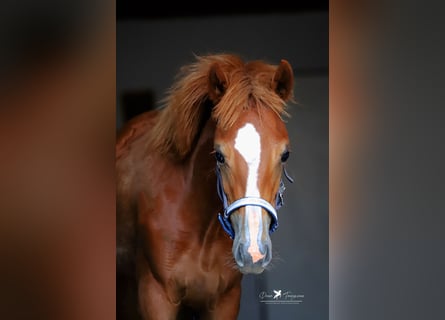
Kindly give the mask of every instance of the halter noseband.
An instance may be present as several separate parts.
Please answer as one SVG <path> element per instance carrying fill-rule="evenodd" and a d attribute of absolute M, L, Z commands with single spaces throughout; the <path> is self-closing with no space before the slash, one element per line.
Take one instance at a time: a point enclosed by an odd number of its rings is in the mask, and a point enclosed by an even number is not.
<path fill-rule="evenodd" d="M 216 169 L 217 183 L 217 191 L 219 196 L 223 203 L 224 209 L 224 214 L 218 213 L 218 219 L 226 233 L 234 240 L 235 232 L 229 219 L 231 214 L 238 209 L 245 206 L 257 206 L 263 208 L 268 212 L 272 219 L 269 232 L 272 233 L 278 228 L 278 219 L 277 210 L 281 208 L 283 204 L 283 195 L 285 188 L 283 180 L 280 180 L 280 186 L 276 198 L 274 207 L 267 201 L 259 197 L 243 197 L 233 202 L 229 205 L 222 183 L 220 168 L 217 165 Z M 283 171 L 285 176 L 289 182 L 293 183 L 293 179 L 289 175 L 283 165 Z"/>

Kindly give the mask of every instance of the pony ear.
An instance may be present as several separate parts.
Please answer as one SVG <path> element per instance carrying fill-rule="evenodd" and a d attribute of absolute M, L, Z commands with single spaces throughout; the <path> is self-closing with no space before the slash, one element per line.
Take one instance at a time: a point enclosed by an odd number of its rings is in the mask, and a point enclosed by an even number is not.
<path fill-rule="evenodd" d="M 210 68 L 208 80 L 209 88 L 209 96 L 212 101 L 216 104 L 221 99 L 225 92 L 227 88 L 227 80 L 226 75 L 218 63 L 214 63 Z"/>
<path fill-rule="evenodd" d="M 292 68 L 288 61 L 282 59 L 275 72 L 272 83 L 272 88 L 282 99 L 286 101 L 291 97 L 293 88 L 294 77 Z"/>

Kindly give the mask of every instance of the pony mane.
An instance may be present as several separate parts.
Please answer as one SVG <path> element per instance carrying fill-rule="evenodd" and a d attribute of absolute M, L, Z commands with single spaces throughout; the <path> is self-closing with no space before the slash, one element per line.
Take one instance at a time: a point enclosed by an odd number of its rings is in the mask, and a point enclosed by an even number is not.
<path fill-rule="evenodd" d="M 182 160 L 190 153 L 203 122 L 210 116 L 216 121 L 218 127 L 228 129 L 233 125 L 243 111 L 249 108 L 255 108 L 260 112 L 261 107 L 267 107 L 271 109 L 281 118 L 289 115 L 286 110 L 286 102 L 272 88 L 272 82 L 277 66 L 260 61 L 244 62 L 239 56 L 230 54 L 214 54 L 216 55 L 196 56 L 196 62 L 182 67 L 176 76 L 173 84 L 167 92 L 165 98 L 161 100 L 161 107 L 157 121 L 150 131 L 149 142 L 150 146 L 164 155 L 170 155 L 178 160 Z M 215 63 L 219 64 L 227 79 L 227 88 L 220 101 L 215 104 L 209 99 L 209 73 L 211 68 Z M 293 92 L 291 94 L 289 100 L 293 100 Z"/>

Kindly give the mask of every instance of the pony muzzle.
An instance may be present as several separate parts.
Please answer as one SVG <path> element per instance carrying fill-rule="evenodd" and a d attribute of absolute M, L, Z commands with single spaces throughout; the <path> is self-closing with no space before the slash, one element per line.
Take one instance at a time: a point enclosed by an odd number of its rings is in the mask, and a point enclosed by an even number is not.
<path fill-rule="evenodd" d="M 231 216 L 231 220 L 235 234 L 232 251 L 235 262 L 242 273 L 252 273 L 257 274 L 262 272 L 270 262 L 272 257 L 272 243 L 269 235 L 271 220 L 271 216 L 262 208 L 258 206 L 245 206 L 243 210 L 239 210 Z"/>
<path fill-rule="evenodd" d="M 240 271 L 245 274 L 258 274 L 263 272 L 270 262 L 272 257 L 272 247 L 271 242 L 269 236 L 266 241 L 253 241 L 256 243 L 237 241 L 239 237 L 236 237 L 232 248 L 233 256 L 236 263 Z"/>

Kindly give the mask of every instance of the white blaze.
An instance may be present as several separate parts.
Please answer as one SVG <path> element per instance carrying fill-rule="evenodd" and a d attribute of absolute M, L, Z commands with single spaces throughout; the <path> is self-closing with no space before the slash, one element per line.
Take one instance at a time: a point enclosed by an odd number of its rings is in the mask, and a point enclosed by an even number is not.
<path fill-rule="evenodd" d="M 235 142 L 235 147 L 247 163 L 248 170 L 245 196 L 260 197 L 260 194 L 258 186 L 258 171 L 260 162 L 261 148 L 260 136 L 255 128 L 252 124 L 248 123 L 238 130 Z M 261 208 L 256 206 L 246 206 L 245 211 L 250 241 L 248 251 L 252 257 L 254 263 L 264 257 L 264 255 L 260 253 L 257 241 L 259 233 L 259 229 L 262 224 Z"/>

